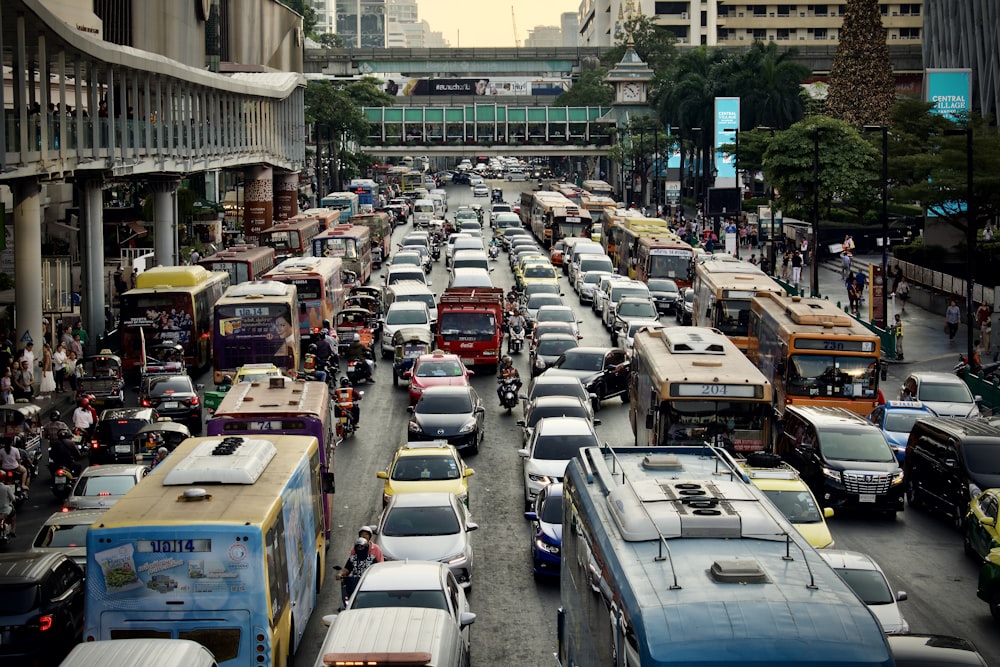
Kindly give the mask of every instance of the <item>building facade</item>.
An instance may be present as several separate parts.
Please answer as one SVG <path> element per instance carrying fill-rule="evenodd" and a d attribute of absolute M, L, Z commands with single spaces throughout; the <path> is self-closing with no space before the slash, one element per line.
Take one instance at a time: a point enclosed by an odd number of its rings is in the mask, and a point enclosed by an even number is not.
<path fill-rule="evenodd" d="M 562 28 L 558 26 L 536 26 L 533 28 L 529 29 L 527 38 L 525 39 L 524 46 L 529 48 L 550 47 L 561 47 L 563 44 Z"/>
<path fill-rule="evenodd" d="M 387 9 L 386 0 L 335 0 L 335 32 L 341 37 L 346 47 L 375 48 L 385 48 L 387 41 Z"/>
<path fill-rule="evenodd" d="M 1000 111 L 1000 25 L 1000 3 L 995 0 L 925 0 L 925 34 L 923 42 L 923 56 L 925 68 L 969 68 L 973 70 L 973 108 L 979 110 L 984 116 L 995 115 Z"/>

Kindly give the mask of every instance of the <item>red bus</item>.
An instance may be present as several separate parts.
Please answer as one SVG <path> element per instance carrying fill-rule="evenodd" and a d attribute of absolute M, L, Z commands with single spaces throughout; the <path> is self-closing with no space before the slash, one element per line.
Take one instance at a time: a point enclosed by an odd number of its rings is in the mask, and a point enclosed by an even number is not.
<path fill-rule="evenodd" d="M 234 285 L 257 280 L 276 265 L 276 253 L 273 248 L 244 245 L 236 245 L 199 260 L 198 264 L 211 271 L 226 271 L 230 276 L 230 283 Z"/>

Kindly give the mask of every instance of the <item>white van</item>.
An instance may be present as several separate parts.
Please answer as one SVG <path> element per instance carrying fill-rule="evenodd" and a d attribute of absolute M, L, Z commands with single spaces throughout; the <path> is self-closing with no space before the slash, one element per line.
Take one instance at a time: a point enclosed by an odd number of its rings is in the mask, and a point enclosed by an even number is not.
<path fill-rule="evenodd" d="M 386 310 L 394 303 L 398 301 L 417 301 L 425 304 L 430 314 L 432 324 L 437 323 L 438 312 L 434 294 L 430 290 L 425 284 L 413 281 L 403 281 L 392 285 L 386 289 L 385 306 Z"/>
<path fill-rule="evenodd" d="M 432 191 L 429 196 L 434 205 L 434 219 L 444 219 L 447 210 L 446 201 L 443 196 Z"/>
<path fill-rule="evenodd" d="M 436 195 L 440 196 L 443 202 L 445 211 L 446 213 L 448 209 L 448 198 L 447 191 L 443 189 L 438 188 L 430 190 L 429 194 L 432 198 Z M 443 215 L 439 217 L 443 217 Z"/>
<path fill-rule="evenodd" d="M 197 642 L 184 639 L 146 638 L 107 640 L 77 644 L 58 667 L 218 667 L 217 661 L 209 650 Z"/>
<path fill-rule="evenodd" d="M 413 655 L 421 655 L 421 664 L 430 667 L 463 667 L 470 664 L 469 649 L 458 626 L 445 610 L 414 607 L 376 607 L 345 610 L 332 617 L 330 626 L 320 648 L 315 667 L 337 664 L 370 664 L 350 661 L 374 654 L 388 656 L 405 653 L 412 661 Z M 383 664 L 397 664 L 392 659 Z M 410 660 L 404 664 L 416 664 Z"/>
<path fill-rule="evenodd" d="M 442 216 L 436 215 L 435 202 L 431 199 L 427 198 L 425 199 L 417 199 L 414 204 L 413 220 L 415 227 L 428 227 L 431 220 Z"/>

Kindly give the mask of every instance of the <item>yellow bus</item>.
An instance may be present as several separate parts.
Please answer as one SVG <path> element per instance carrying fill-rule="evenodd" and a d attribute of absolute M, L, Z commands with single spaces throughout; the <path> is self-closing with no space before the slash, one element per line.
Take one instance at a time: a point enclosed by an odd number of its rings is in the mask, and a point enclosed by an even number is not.
<path fill-rule="evenodd" d="M 692 324 L 696 326 L 716 328 L 731 339 L 741 351 L 746 352 L 748 348 L 748 335 L 751 299 L 759 292 L 771 292 L 781 295 L 785 294 L 784 290 L 755 265 L 732 258 L 720 259 L 707 260 L 697 265 L 695 269 Z"/>
<path fill-rule="evenodd" d="M 697 327 L 643 329 L 635 335 L 632 359 L 629 416 L 637 446 L 692 445 L 716 444 L 724 446 L 732 452 L 761 451 L 770 445 L 773 414 L 772 383 L 724 335 L 713 329 Z"/>
<path fill-rule="evenodd" d="M 595 231 L 603 231 L 605 218 L 615 213 L 617 206 L 616 202 L 609 196 L 600 195 L 596 194 L 584 194 L 581 198 L 580 208 L 587 210 L 590 214 Z"/>
<path fill-rule="evenodd" d="M 601 242 L 607 255 L 617 261 L 619 244 L 623 233 L 625 229 L 647 229 L 651 231 L 664 230 L 669 230 L 667 221 L 659 218 L 646 218 L 634 210 L 624 209 L 615 209 L 604 216 L 601 223 L 602 229 Z"/>
<path fill-rule="evenodd" d="M 774 385 L 775 407 L 782 414 L 786 405 L 834 406 L 846 408 L 861 415 L 868 415 L 878 403 L 879 383 L 882 367 L 880 359 L 880 339 L 852 317 L 827 300 L 784 296 L 769 292 L 760 292 L 752 299 L 749 321 L 748 357 Z"/>
<path fill-rule="evenodd" d="M 276 224 L 260 233 L 260 245 L 275 248 L 278 263 L 290 257 L 308 256 L 310 250 L 312 238 L 320 234 L 320 219 L 315 217 L 309 217 L 307 212 Z"/>
<path fill-rule="evenodd" d="M 319 451 L 317 438 L 277 435 L 190 438 L 184 441 L 143 480 L 116 502 L 88 532 L 85 641 L 133 638 L 191 639 L 209 648 L 221 667 L 256 665 L 283 667 L 291 665 L 324 582 L 326 552 Z"/>
<path fill-rule="evenodd" d="M 593 180 L 584 180 L 581 185 L 583 189 L 592 194 L 610 199 L 614 197 L 614 190 L 610 184 L 603 180 L 591 179 Z"/>
<path fill-rule="evenodd" d="M 635 278 L 645 283 L 653 279 L 671 279 L 680 287 L 691 287 L 694 266 L 694 251 L 691 246 L 673 233 L 665 235 L 658 233 L 654 235 L 643 234 L 639 236 L 634 259 Z"/>
<path fill-rule="evenodd" d="M 651 224 L 645 218 L 641 220 L 631 219 L 625 224 L 616 243 L 616 255 L 614 259 L 618 272 L 632 279 L 638 279 L 638 259 L 641 237 L 655 237 L 661 241 L 676 244 L 682 244 L 686 247 L 691 248 L 665 225 Z"/>
<path fill-rule="evenodd" d="M 570 207 L 577 208 L 574 203 L 559 193 L 554 191 L 541 190 L 530 193 L 522 193 L 522 205 L 521 218 L 525 220 L 524 207 L 525 194 L 529 200 L 529 208 L 527 218 L 529 227 L 536 238 L 545 248 L 550 247 L 554 241 L 552 237 L 552 226 L 556 208 L 565 209 Z"/>

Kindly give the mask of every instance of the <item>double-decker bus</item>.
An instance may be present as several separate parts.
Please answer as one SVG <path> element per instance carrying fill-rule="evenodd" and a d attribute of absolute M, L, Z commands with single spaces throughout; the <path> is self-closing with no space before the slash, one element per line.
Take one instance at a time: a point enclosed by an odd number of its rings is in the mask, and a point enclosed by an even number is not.
<path fill-rule="evenodd" d="M 332 323 L 343 307 L 345 298 L 341 259 L 334 257 L 304 257 L 285 260 L 265 275 L 265 279 L 294 285 L 297 291 L 300 335 L 303 343 L 309 339 L 310 334 L 320 329 L 324 320 L 328 320 Z"/>
<path fill-rule="evenodd" d="M 778 295 L 770 292 L 760 292 L 751 301 L 747 357 L 773 382 L 776 409 L 782 414 L 786 405 L 801 405 L 842 407 L 864 416 L 869 414 L 878 403 L 879 381 L 883 369 L 880 360 L 880 339 L 852 317 L 826 300 Z"/>
<path fill-rule="evenodd" d="M 666 236 L 656 235 L 643 235 L 639 237 L 635 258 L 635 278 L 645 283 L 652 279 L 672 279 L 681 287 L 690 287 L 692 283 L 692 276 L 694 269 L 694 251 L 691 246 L 672 233 Z"/>
<path fill-rule="evenodd" d="M 131 638 L 193 639 L 210 650 L 221 667 L 256 665 L 283 667 L 291 665 L 324 582 L 327 540 L 324 533 L 323 495 L 318 441 L 311 437 L 258 434 L 250 437 L 207 437 L 186 439 L 141 482 L 105 512 L 87 535 L 86 615 L 84 633 L 87 642 Z"/>
<path fill-rule="evenodd" d="M 695 271 L 692 322 L 695 326 L 714 327 L 730 338 L 742 352 L 746 352 L 749 345 L 748 337 L 751 299 L 761 292 L 770 292 L 781 295 L 785 294 L 784 289 L 755 265 L 722 255 L 719 259 L 706 260 L 697 265 Z"/>
<path fill-rule="evenodd" d="M 229 273 L 231 285 L 257 280 L 276 265 L 276 254 L 274 248 L 245 245 L 236 245 L 203 258 L 197 263 L 210 271 L 224 271 Z"/>
<path fill-rule="evenodd" d="M 183 346 L 186 367 L 202 368 L 211 363 L 211 343 L 212 307 L 230 285 L 229 273 L 221 271 L 210 271 L 198 265 L 158 267 L 148 269 L 136 277 L 136 287 L 124 293 L 121 299 L 121 351 L 124 371 L 139 370 L 145 345 L 155 345 L 172 341 Z"/>
<path fill-rule="evenodd" d="M 630 666 L 681 667 L 736 665 L 766 665 L 776 667 L 888 667 L 894 664 L 888 641 L 875 617 L 845 582 L 741 470 L 731 455 L 718 448 L 685 446 L 631 448 L 587 447 L 570 462 L 564 476 L 559 610 L 557 621 L 558 664 L 592 667 Z"/>
<path fill-rule="evenodd" d="M 613 199 L 614 195 L 614 190 L 610 184 L 603 180 L 592 179 L 590 180 L 584 180 L 581 185 L 583 189 L 595 195 L 608 198 Z"/>
<path fill-rule="evenodd" d="M 340 211 L 340 223 L 346 223 L 350 217 L 360 212 L 359 203 L 359 195 L 353 192 L 331 192 L 322 198 L 320 204 L 322 207 Z"/>
<path fill-rule="evenodd" d="M 773 390 L 771 382 L 724 335 L 712 329 L 696 327 L 675 327 L 637 332 L 633 344 L 629 416 L 637 446 L 721 444 L 733 452 L 759 451 L 770 445 L 773 411 Z"/>
<path fill-rule="evenodd" d="M 632 219 L 622 230 L 616 244 L 616 267 L 620 273 L 634 279 L 638 278 L 638 259 L 640 243 L 640 239 L 644 237 L 655 237 L 662 242 L 682 243 L 684 247 L 691 249 L 678 236 L 667 227 L 656 224 L 650 224 Z M 667 276 L 653 276 L 657 277 L 669 277 Z M 690 256 L 693 257 L 693 250 Z"/>
<path fill-rule="evenodd" d="M 372 211 L 379 195 L 379 186 L 377 182 L 371 179 L 362 179 L 352 179 L 348 185 L 349 191 L 355 193 L 358 197 L 359 212 L 368 212 Z"/>
<path fill-rule="evenodd" d="M 213 311 L 213 360 L 214 382 L 220 384 L 226 375 L 235 376 L 238 367 L 253 363 L 270 363 L 292 374 L 298 369 L 298 355 L 301 344 L 300 326 L 296 326 L 298 305 L 296 285 L 275 281 L 253 281 L 231 286 L 215 304 Z"/>
<path fill-rule="evenodd" d="M 608 213 L 603 219 L 602 226 L 601 243 L 609 257 L 617 261 L 619 244 L 623 233 L 625 229 L 640 230 L 648 230 L 652 232 L 669 231 L 667 220 L 656 218 L 647 218 L 633 210 L 625 209 L 616 209 Z"/>
<path fill-rule="evenodd" d="M 381 247 L 381 258 L 388 258 L 390 254 L 392 227 L 389 215 L 386 211 L 379 210 L 353 216 L 349 220 L 350 225 L 368 227 L 372 251 L 377 247 Z"/>
<path fill-rule="evenodd" d="M 276 249 L 278 262 L 291 257 L 298 257 L 308 254 L 311 239 L 320 233 L 320 223 L 318 219 L 301 215 L 276 224 L 260 233 L 260 244 Z"/>
<path fill-rule="evenodd" d="M 264 381 L 238 383 L 226 393 L 206 426 L 208 435 L 226 437 L 241 435 L 254 436 L 259 434 L 308 436 L 315 438 L 319 444 L 319 470 L 324 488 L 333 493 L 335 483 L 334 474 L 334 455 L 336 444 L 335 404 L 325 383 L 296 380 L 286 377 L 271 377 Z M 330 540 L 330 523 L 332 508 L 328 498 L 323 498 L 322 504 L 324 533 L 325 539 Z"/>
<path fill-rule="evenodd" d="M 357 276 L 359 283 L 367 283 L 372 273 L 372 254 L 371 233 L 368 227 L 359 225 L 339 225 L 313 238 L 311 252 L 314 257 L 320 258 L 324 257 L 341 259 L 344 269 L 354 272 Z"/>

